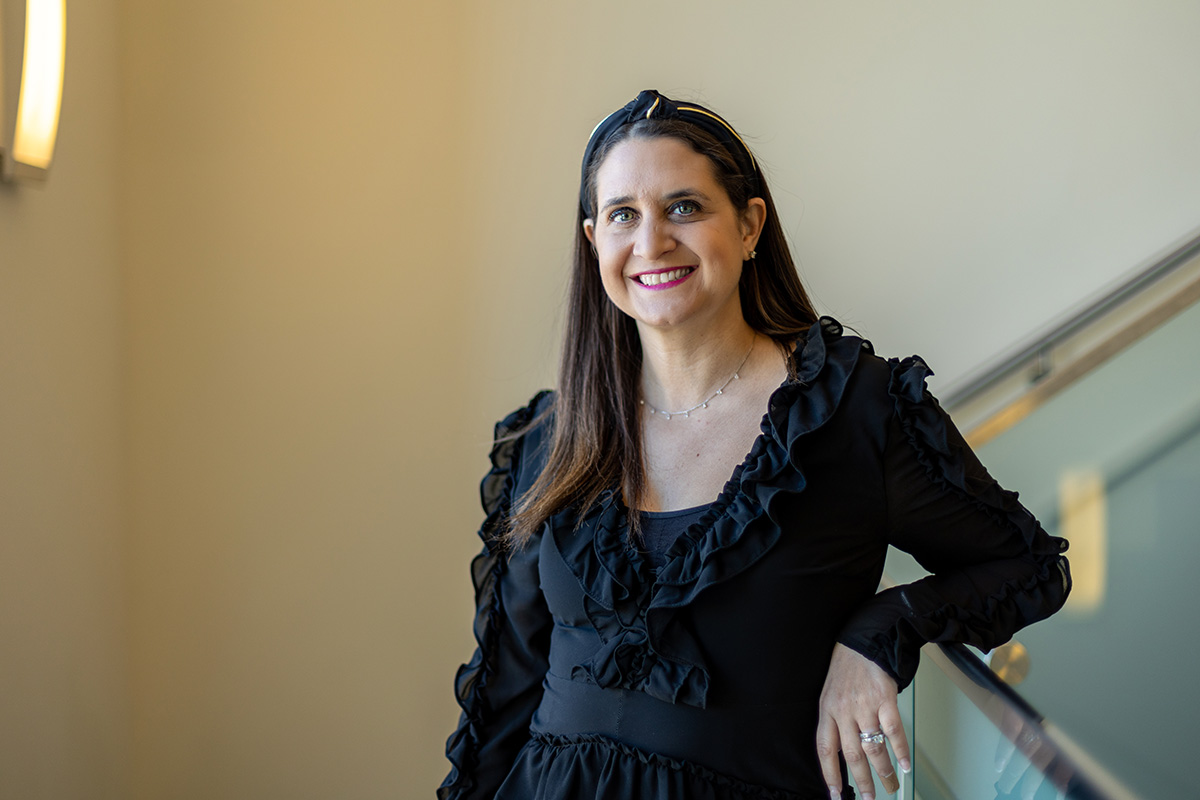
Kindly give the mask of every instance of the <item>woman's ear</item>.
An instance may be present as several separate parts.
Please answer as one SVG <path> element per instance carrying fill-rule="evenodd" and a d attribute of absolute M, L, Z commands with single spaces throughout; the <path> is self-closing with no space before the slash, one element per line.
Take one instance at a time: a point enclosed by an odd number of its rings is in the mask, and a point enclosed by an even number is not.
<path fill-rule="evenodd" d="M 595 240 L 594 235 L 595 233 L 594 220 L 590 218 L 584 220 L 582 225 L 584 234 L 587 239 L 592 246 L 594 252 L 595 246 Z"/>
<path fill-rule="evenodd" d="M 741 217 L 743 232 L 743 242 L 746 252 L 753 251 L 756 247 L 759 238 L 765 225 L 767 212 L 765 201 L 761 198 L 755 197 L 749 199 L 746 209 L 742 212 Z"/>

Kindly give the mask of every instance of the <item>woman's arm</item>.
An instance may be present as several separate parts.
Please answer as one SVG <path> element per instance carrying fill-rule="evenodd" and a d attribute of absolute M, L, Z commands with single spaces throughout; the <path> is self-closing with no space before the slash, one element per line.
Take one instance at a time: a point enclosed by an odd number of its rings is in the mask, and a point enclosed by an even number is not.
<path fill-rule="evenodd" d="M 836 755 L 839 748 L 864 793 L 871 790 L 870 764 L 881 777 L 892 772 L 884 746 L 860 741 L 859 734 L 883 729 L 901 762 L 909 755 L 896 708 L 896 692 L 914 679 L 921 646 L 928 642 L 956 641 L 990 649 L 1008 640 L 1018 629 L 1048 616 L 1063 606 L 1070 587 L 1065 540 L 1048 535 L 1012 492 L 1005 491 L 991 478 L 924 384 L 929 368 L 916 357 L 892 362 L 889 393 L 893 401 L 884 456 L 890 543 L 914 555 L 933 575 L 914 583 L 882 591 L 862 606 L 842 630 L 823 693 L 818 748 L 830 787 L 840 787 Z"/>
<path fill-rule="evenodd" d="M 485 549 L 471 564 L 477 607 L 474 629 L 478 646 L 471 661 L 460 668 L 455 681 L 456 695 L 462 710 L 459 726 L 447 741 L 446 753 L 453 767 L 438 791 L 439 800 L 467 800 L 471 798 L 491 798 L 510 770 L 518 752 L 529 738 L 529 722 L 542 697 L 542 683 L 547 669 L 551 618 L 539 585 L 536 536 L 517 552 L 504 551 L 497 540 L 520 486 L 528 485 L 521 464 L 523 451 L 532 451 L 536 434 L 514 439 L 506 438 L 531 420 L 539 398 L 497 425 L 492 455 L 493 467 L 481 484 L 481 496 L 487 517 L 480 531 Z"/>
<path fill-rule="evenodd" d="M 890 543 L 912 554 L 933 576 L 883 591 L 862 606 L 847 624 L 839 641 L 879 664 L 903 689 L 914 677 L 921 647 L 926 642 L 957 641 L 989 650 L 1005 642 L 1020 628 L 1042 619 L 1061 608 L 1071 587 L 1064 539 L 1050 536 L 1019 502 L 1016 493 L 1003 490 L 980 463 L 949 418 L 924 385 L 929 368 L 918 357 L 892 363 L 890 393 L 894 401 L 884 458 Z"/>

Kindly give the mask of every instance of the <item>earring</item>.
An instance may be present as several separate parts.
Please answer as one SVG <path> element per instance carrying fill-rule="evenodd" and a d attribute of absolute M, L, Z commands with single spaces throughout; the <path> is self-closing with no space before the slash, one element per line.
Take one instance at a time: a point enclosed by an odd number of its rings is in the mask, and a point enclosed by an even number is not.
<path fill-rule="evenodd" d="M 753 260 L 755 259 L 757 255 L 757 251 L 756 250 L 752 250 L 749 255 L 748 259 L 746 260 Z"/>

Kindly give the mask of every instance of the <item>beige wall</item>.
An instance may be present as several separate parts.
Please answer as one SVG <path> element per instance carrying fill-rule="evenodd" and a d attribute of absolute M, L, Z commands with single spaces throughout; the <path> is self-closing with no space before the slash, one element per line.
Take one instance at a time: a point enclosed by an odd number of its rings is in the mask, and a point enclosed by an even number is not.
<path fill-rule="evenodd" d="M 62 130 L 50 183 L 40 188 L 0 184 L 0 797 L 4 800 L 118 800 L 129 796 L 128 620 L 125 585 L 125 494 L 122 474 L 121 281 L 115 198 L 118 184 L 118 90 L 116 2 L 98 0 L 72 7 L 72 23 L 84 34 L 68 39 Z"/>
<path fill-rule="evenodd" d="M 887 355 L 919 350 L 950 380 L 1096 291 L 1200 221 L 1200 51 L 1200 8 L 1182 3 L 1020 3 L 966 8 L 962 3 L 643 3 L 248 0 L 188 3 L 72 3 L 67 102 L 55 173 L 45 190 L 0 190 L 0 324 L 4 378 L 0 388 L 0 601 L 0 797 L 132 796 L 136 798 L 427 797 L 446 770 L 441 747 L 455 720 L 451 674 L 471 650 L 468 571 L 490 423 L 551 380 L 579 154 L 592 125 L 643 87 L 690 94 L 720 109 L 758 146 L 808 281 L 824 308 L 863 328 Z"/>
<path fill-rule="evenodd" d="M 125 222 L 131 467 L 136 793 L 139 798 L 411 797 L 440 780 L 440 741 L 454 722 L 450 675 L 470 644 L 464 573 L 478 504 L 473 485 L 484 459 L 487 425 L 463 415 L 471 382 L 472 306 L 464 297 L 471 273 L 457 252 L 472 205 L 460 192 L 461 109 L 454 89 L 461 82 L 452 8 L 436 4 L 280 2 L 253 0 L 184 4 L 125 2 Z"/>

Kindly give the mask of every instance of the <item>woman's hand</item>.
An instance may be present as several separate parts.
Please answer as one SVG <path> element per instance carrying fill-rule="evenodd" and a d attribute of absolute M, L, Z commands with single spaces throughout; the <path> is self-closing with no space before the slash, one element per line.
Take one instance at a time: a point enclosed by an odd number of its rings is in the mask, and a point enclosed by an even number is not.
<path fill-rule="evenodd" d="M 816 739 L 818 758 L 832 798 L 841 798 L 842 784 L 838 756 L 840 750 L 864 800 L 875 800 L 872 767 L 889 795 L 897 791 L 899 783 L 885 743 L 862 741 L 860 734 L 882 732 L 889 741 L 904 773 L 911 770 L 910 752 L 897 706 L 897 687 L 895 681 L 878 666 L 850 648 L 836 643 L 820 699 L 819 716 Z"/>

